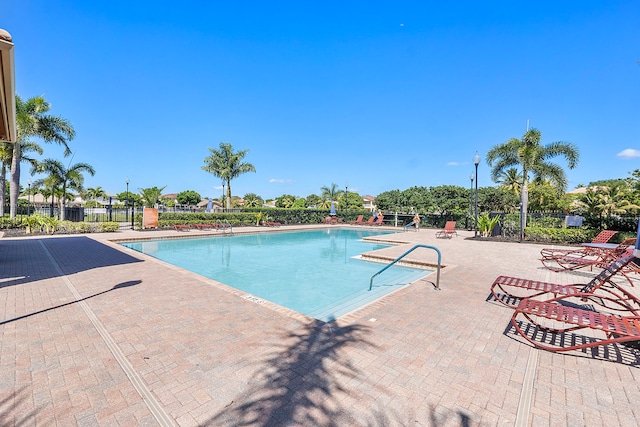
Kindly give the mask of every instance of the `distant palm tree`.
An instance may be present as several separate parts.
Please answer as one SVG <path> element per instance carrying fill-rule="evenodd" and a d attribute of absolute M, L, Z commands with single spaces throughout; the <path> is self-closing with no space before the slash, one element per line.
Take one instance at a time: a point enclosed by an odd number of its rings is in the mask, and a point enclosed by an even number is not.
<path fill-rule="evenodd" d="M 17 211 L 17 206 L 20 184 L 20 164 L 22 160 L 22 146 L 33 141 L 29 138 L 38 137 L 47 142 L 55 142 L 65 147 L 64 155 L 67 156 L 71 151 L 66 143 L 75 137 L 75 131 L 70 122 L 63 118 L 46 114 L 50 109 L 49 103 L 41 96 L 34 97 L 24 101 L 16 95 L 16 119 L 17 139 L 14 144 L 11 163 L 10 182 L 10 217 L 15 218 Z"/>
<path fill-rule="evenodd" d="M 45 159 L 38 168 L 40 172 L 47 172 L 57 183 L 61 193 L 60 202 L 60 219 L 65 220 L 65 209 L 67 194 L 67 189 L 73 189 L 78 191 L 82 190 L 84 179 L 82 173 L 85 172 L 93 176 L 95 172 L 94 168 L 88 164 L 84 163 L 75 164 L 66 168 L 60 161 L 51 159 Z"/>
<path fill-rule="evenodd" d="M 244 206 L 247 207 L 259 207 L 263 205 L 264 203 L 263 199 L 261 197 L 254 193 L 248 193 L 243 196 L 244 202 Z"/>
<path fill-rule="evenodd" d="M 528 184 L 530 180 L 530 176 L 551 179 L 558 189 L 564 190 L 567 185 L 566 175 L 562 167 L 548 161 L 551 157 L 564 156 L 568 162 L 568 166 L 571 170 L 577 165 L 579 157 L 579 150 L 574 144 L 565 142 L 553 142 L 545 146 L 541 145 L 541 132 L 533 128 L 525 133 L 521 139 L 513 138 L 504 143 L 492 147 L 487 154 L 487 163 L 492 169 L 491 173 L 493 181 L 497 182 L 506 169 L 519 166 L 521 169 L 523 184 L 520 195 L 522 205 L 521 230 L 525 228 L 528 209 Z"/>
<path fill-rule="evenodd" d="M 242 150 L 235 153 L 231 144 L 226 142 L 221 142 L 218 150 L 209 147 L 210 155 L 203 160 L 205 164 L 202 169 L 223 180 L 226 184 L 226 208 L 231 209 L 231 181 L 244 173 L 257 171 L 251 163 L 242 162 L 249 150 Z"/>
<path fill-rule="evenodd" d="M 319 205 L 320 208 L 330 208 L 332 203 L 336 201 L 340 192 L 338 189 L 338 185 L 332 182 L 330 186 L 321 186 L 321 196 L 322 201 Z"/>
<path fill-rule="evenodd" d="M 100 198 L 104 198 L 108 195 L 107 194 L 102 188 L 103 187 L 97 186 L 99 187 L 91 188 L 87 188 L 85 192 L 84 192 L 86 196 L 90 199 L 96 200 Z"/>
<path fill-rule="evenodd" d="M 159 188 L 155 186 L 148 188 L 139 188 L 141 198 L 145 207 L 151 208 L 155 206 L 159 201 L 163 191 L 166 187 Z"/>
<path fill-rule="evenodd" d="M 523 182 L 521 175 L 516 168 L 509 168 L 501 173 L 497 182 L 501 185 L 500 186 L 517 195 L 519 195 L 521 191 Z"/>

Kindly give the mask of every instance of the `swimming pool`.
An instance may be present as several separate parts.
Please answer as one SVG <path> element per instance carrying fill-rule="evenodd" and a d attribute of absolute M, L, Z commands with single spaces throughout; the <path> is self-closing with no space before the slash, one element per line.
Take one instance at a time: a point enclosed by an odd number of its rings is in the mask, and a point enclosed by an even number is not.
<path fill-rule="evenodd" d="M 368 291 L 370 277 L 385 265 L 358 259 L 361 253 L 389 246 L 362 241 L 364 237 L 390 233 L 385 231 L 330 228 L 326 229 L 290 232 L 275 232 L 241 235 L 131 242 L 120 243 L 125 246 L 256 296 L 317 319 L 327 321 L 340 316 L 430 273 L 428 270 L 395 266 L 377 277 L 372 291 Z"/>

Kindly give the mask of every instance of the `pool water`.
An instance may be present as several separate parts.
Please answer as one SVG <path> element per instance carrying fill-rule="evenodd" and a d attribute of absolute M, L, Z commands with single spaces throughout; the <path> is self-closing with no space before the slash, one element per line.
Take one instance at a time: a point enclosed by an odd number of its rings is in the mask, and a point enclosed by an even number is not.
<path fill-rule="evenodd" d="M 132 242 L 122 244 L 127 247 L 154 257 L 269 301 L 323 321 L 331 320 L 398 288 L 429 274 L 429 270 L 394 266 L 375 278 L 373 291 L 368 291 L 371 276 L 380 270 L 385 265 L 358 259 L 361 253 L 383 248 L 387 245 L 362 241 L 363 237 L 390 233 L 382 231 L 331 228 L 327 229 L 291 232 L 274 232 L 242 235 Z"/>

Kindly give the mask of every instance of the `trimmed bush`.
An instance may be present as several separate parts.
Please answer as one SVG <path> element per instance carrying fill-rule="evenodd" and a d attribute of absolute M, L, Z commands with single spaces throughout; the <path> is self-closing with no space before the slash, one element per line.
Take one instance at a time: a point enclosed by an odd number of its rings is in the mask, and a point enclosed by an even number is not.
<path fill-rule="evenodd" d="M 595 235 L 595 231 L 582 228 L 571 228 L 527 227 L 525 229 L 525 237 L 527 241 L 556 243 L 567 244 L 579 244 L 591 241 Z"/>

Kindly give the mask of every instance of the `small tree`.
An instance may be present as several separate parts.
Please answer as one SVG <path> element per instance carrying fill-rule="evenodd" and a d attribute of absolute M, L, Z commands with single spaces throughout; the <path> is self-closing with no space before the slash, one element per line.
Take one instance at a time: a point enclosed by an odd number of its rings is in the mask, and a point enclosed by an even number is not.
<path fill-rule="evenodd" d="M 145 207 L 151 208 L 156 206 L 159 202 L 162 192 L 166 186 L 159 188 L 155 186 L 148 188 L 139 188 L 141 200 Z"/>
<path fill-rule="evenodd" d="M 202 199 L 200 194 L 193 190 L 187 190 L 177 194 L 176 200 L 180 205 L 184 205 L 193 206 L 198 204 Z"/>
<path fill-rule="evenodd" d="M 244 202 L 244 206 L 247 207 L 261 207 L 264 203 L 263 199 L 261 197 L 254 193 L 248 193 L 243 196 Z"/>

